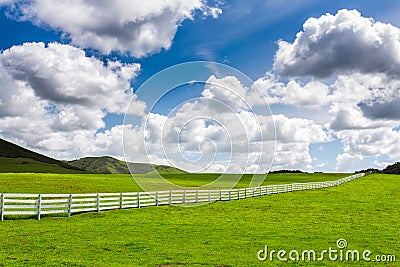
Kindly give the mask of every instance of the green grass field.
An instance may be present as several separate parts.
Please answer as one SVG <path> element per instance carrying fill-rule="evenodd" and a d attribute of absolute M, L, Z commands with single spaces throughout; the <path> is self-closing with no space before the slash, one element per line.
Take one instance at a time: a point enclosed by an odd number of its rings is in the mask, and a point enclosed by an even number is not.
<path fill-rule="evenodd" d="M 7 193 L 74 193 L 135 192 L 142 190 L 130 175 L 118 174 L 54 174 L 32 173 L 0 173 L 0 192 Z M 295 173 L 287 174 L 279 174 L 269 174 L 263 185 L 270 184 L 305 182 L 335 180 L 346 176 L 349 174 L 299 174 Z M 196 187 L 207 184 L 218 178 L 219 174 L 193 174 L 179 173 L 171 174 L 167 173 L 162 176 L 169 181 L 177 185 L 189 187 Z M 236 187 L 242 188 L 248 187 L 252 175 L 244 175 Z M 148 179 L 154 179 L 154 174 L 134 175 Z"/>
<path fill-rule="evenodd" d="M 141 209 L 117 210 L 108 212 L 80 214 L 70 218 L 60 217 L 45 217 L 41 221 L 31 220 L 7 220 L 0 223 L 0 266 L 42 265 L 47 266 L 277 266 L 354 266 L 355 262 L 297 262 L 281 263 L 276 260 L 272 262 L 259 262 L 256 253 L 266 245 L 271 249 L 300 250 L 310 249 L 321 251 L 330 247 L 336 248 L 336 241 L 340 238 L 345 238 L 348 242 L 348 249 L 371 250 L 374 254 L 393 254 L 400 258 L 399 222 L 400 212 L 400 176 L 392 175 L 371 175 L 337 187 L 326 189 L 288 193 L 228 202 L 218 202 L 193 208 L 187 208 L 176 206 L 150 207 Z M 360 263 L 364 266 L 400 266 L 396 263 L 382 264 Z"/>

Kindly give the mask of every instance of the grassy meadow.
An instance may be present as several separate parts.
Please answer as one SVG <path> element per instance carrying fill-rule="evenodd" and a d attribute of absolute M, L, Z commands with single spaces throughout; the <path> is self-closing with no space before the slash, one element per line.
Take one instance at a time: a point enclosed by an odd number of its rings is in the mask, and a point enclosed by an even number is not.
<path fill-rule="evenodd" d="M 0 250 L 0 266 L 112 266 L 288 266 L 354 266 L 356 262 L 288 262 L 268 261 L 262 262 L 257 259 L 257 252 L 267 245 L 270 249 L 299 250 L 311 249 L 321 251 L 330 247 L 336 248 L 336 241 L 344 237 L 348 243 L 348 249 L 371 250 L 374 254 L 393 254 L 400 258 L 400 245 L 398 225 L 400 214 L 400 190 L 399 175 L 376 175 L 367 176 L 340 186 L 326 189 L 288 193 L 228 202 L 218 202 L 193 208 L 173 206 L 152 207 L 75 215 L 70 218 L 60 217 L 44 217 L 41 221 L 33 220 L 7 220 L 0 223 L 0 236 L 2 243 Z M 374 264 L 361 262 L 356 266 L 374 266 Z M 376 266 L 398 266 L 395 262 Z M 93 188 L 100 186 L 93 184 Z"/>
<path fill-rule="evenodd" d="M 38 173 L 0 173 L 0 192 L 7 193 L 80 193 L 133 192 L 142 191 L 130 174 L 60 174 Z M 349 174 L 323 174 L 317 173 L 309 174 L 289 173 L 285 174 L 279 173 L 274 173 L 268 175 L 263 184 L 265 185 L 270 184 L 293 183 L 302 182 L 314 182 L 334 180 L 347 176 Z M 165 179 L 177 185 L 188 187 L 196 187 L 210 183 L 218 178 L 219 174 L 198 174 L 176 173 L 166 173 L 162 174 Z M 243 188 L 249 186 L 252 175 L 244 175 L 235 188 Z M 156 181 L 154 174 L 138 174 L 134 176 L 155 180 Z"/>

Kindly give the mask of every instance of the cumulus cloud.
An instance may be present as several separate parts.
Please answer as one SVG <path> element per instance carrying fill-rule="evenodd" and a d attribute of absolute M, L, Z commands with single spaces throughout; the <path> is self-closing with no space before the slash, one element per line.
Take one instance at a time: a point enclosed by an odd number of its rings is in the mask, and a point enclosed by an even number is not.
<path fill-rule="evenodd" d="M 369 105 L 364 103 L 361 103 L 358 105 L 362 111 L 365 116 L 374 119 L 390 119 L 399 120 L 400 118 L 400 99 L 398 98 L 397 98 L 389 102 L 384 103 L 380 103 L 378 102 Z"/>
<path fill-rule="evenodd" d="M 312 81 L 302 84 L 301 82 L 294 80 L 290 80 L 286 83 L 280 81 L 271 73 L 267 73 L 265 76 L 257 80 L 254 85 L 262 92 L 267 99 L 269 104 L 279 104 L 290 105 L 309 108 L 309 109 L 316 108 L 320 108 L 329 103 L 328 96 L 330 92 L 329 86 L 319 81 Z M 258 95 L 255 99 L 259 99 Z"/>
<path fill-rule="evenodd" d="M 330 104 L 330 111 L 331 117 L 330 128 L 336 131 L 355 129 L 361 129 L 385 127 L 396 127 L 400 122 L 400 115 L 396 104 L 399 100 L 399 91 L 400 81 L 396 79 L 391 79 L 385 74 L 366 74 L 354 73 L 350 75 L 339 75 L 337 79 L 331 86 L 332 93 L 328 97 Z"/>
<path fill-rule="evenodd" d="M 299 118 L 289 118 L 283 115 L 275 115 L 274 119 L 276 130 L 277 145 L 273 165 L 273 170 L 286 169 L 300 169 L 308 171 L 312 171 L 314 168 L 312 164 L 312 159 L 309 148 L 311 144 L 324 143 L 332 141 L 332 137 L 328 130 L 321 126 L 310 120 Z"/>
<path fill-rule="evenodd" d="M 395 26 L 376 21 L 371 18 L 365 18 L 356 10 L 348 10 L 344 9 L 339 11 L 336 15 L 327 14 L 317 18 L 310 18 L 303 24 L 303 30 L 296 35 L 296 39 L 291 43 L 281 40 L 278 42 L 279 48 L 275 56 L 274 69 L 283 75 L 292 76 L 304 76 L 325 77 L 337 73 L 341 73 L 347 71 L 357 71 L 363 73 L 386 73 L 398 77 L 400 74 L 400 30 Z"/>
<path fill-rule="evenodd" d="M 298 33 L 293 43 L 279 41 L 279 48 L 275 55 L 274 72 L 269 72 L 254 83 L 271 105 L 296 106 L 300 112 L 299 117 L 303 116 L 301 108 L 309 110 L 327 110 L 330 115 L 324 117 L 323 127 L 310 120 L 295 118 L 288 118 L 282 115 L 274 116 L 277 132 L 277 150 L 274 163 L 279 168 L 301 166 L 306 169 L 312 169 L 312 159 L 308 150 L 309 144 L 329 142 L 335 136 L 343 145 L 343 151 L 336 159 L 338 171 L 350 171 L 366 157 L 374 157 L 385 156 L 395 161 L 400 156 L 398 151 L 400 116 L 399 101 L 400 75 L 400 28 L 364 17 L 356 10 L 341 10 L 335 15 L 327 14 L 317 18 L 310 18 L 304 23 L 303 30 Z M 263 102 L 259 96 L 252 97 L 251 90 L 243 97 L 254 103 Z M 290 76 L 288 80 L 283 81 L 280 76 Z"/>
<path fill-rule="evenodd" d="M 275 155 L 270 152 L 275 146 L 274 140 L 251 140 L 252 136 L 258 136 L 256 129 L 243 124 L 236 116 L 242 117 L 243 113 L 229 115 L 214 114 L 213 119 L 216 123 L 212 123 L 208 120 L 196 117 L 195 113 L 190 113 L 186 109 L 181 111 L 175 116 L 169 117 L 158 114 L 150 114 L 145 132 L 147 152 L 152 162 L 165 165 L 165 155 L 171 160 L 169 163 L 187 170 L 194 171 L 203 170 L 201 171 L 214 172 L 219 171 L 223 167 L 224 171 L 233 172 L 266 172 L 270 167 L 268 163 L 274 158 L 272 165 L 273 169 L 295 169 L 312 170 L 312 159 L 309 149 L 310 144 L 330 142 L 332 138 L 327 130 L 321 126 L 309 120 L 297 118 L 288 118 L 283 115 L 277 115 L 273 117 L 276 125 L 277 138 Z M 267 128 L 271 132 L 270 125 L 264 123 L 271 119 L 259 120 L 263 135 L 268 136 Z M 128 153 L 133 159 L 139 152 L 130 146 Z M 137 130 L 137 134 L 142 131 L 142 128 Z M 135 149 L 141 149 L 137 145 Z"/>
<path fill-rule="evenodd" d="M 61 156 L 69 158 L 83 155 L 87 152 L 95 153 L 96 141 L 106 135 L 110 136 L 117 133 L 116 128 L 105 133 L 98 132 L 105 126 L 104 119 L 108 113 L 123 114 L 132 98 L 134 103 L 131 112 L 141 116 L 144 112 L 145 104 L 135 99 L 130 83 L 140 69 L 140 64 L 126 64 L 116 61 L 110 61 L 106 64 L 95 58 L 86 56 L 84 51 L 68 45 L 53 43 L 46 45 L 42 43 L 26 43 L 22 45 L 12 47 L 0 53 L 0 82 L 2 86 L 0 93 L 0 122 L 2 126 L 2 136 L 29 147 L 43 151 L 47 151 L 55 156 Z"/>
<path fill-rule="evenodd" d="M 372 121 L 365 117 L 363 113 L 359 107 L 355 106 L 339 104 L 333 104 L 330 109 L 330 113 L 332 117 L 330 124 L 329 122 L 330 129 L 335 130 L 333 131 L 350 130 L 364 129 L 373 128 L 378 128 L 384 126 L 386 123 L 383 121 Z"/>
<path fill-rule="evenodd" d="M 274 70 L 254 82 L 271 105 L 295 106 L 299 112 L 299 116 L 310 116 L 306 112 L 302 113 L 301 109 L 314 110 L 326 110 L 330 116 L 320 117 L 324 127 L 316 125 L 317 129 L 309 130 L 300 119 L 275 116 L 278 142 L 275 164 L 283 163 L 286 155 L 293 151 L 292 162 L 288 157 L 287 166 L 312 166 L 312 160 L 306 147 L 317 140 L 328 142 L 328 138 L 323 138 L 324 132 L 329 132 L 329 136 L 339 139 L 343 145 L 343 153 L 337 156 L 337 169 L 341 171 L 349 171 L 366 157 L 378 157 L 384 155 L 393 160 L 397 157 L 398 131 L 393 130 L 400 125 L 399 93 L 400 83 L 400 28 L 364 17 L 356 10 L 341 10 L 335 15 L 327 14 L 317 18 L 310 18 L 303 24 L 303 31 L 299 32 L 292 43 L 279 41 L 279 48 L 275 55 Z M 320 136 L 315 140 L 307 139 L 306 136 Z M 287 140 L 302 140 L 302 142 L 290 142 Z M 303 147 L 303 152 L 297 153 L 299 147 Z M 288 76 L 289 80 L 282 80 L 282 76 Z M 261 98 L 254 96 L 254 102 Z M 323 130 L 321 135 L 317 127 Z M 383 137 L 380 142 L 378 136 Z M 303 144 L 297 146 L 289 144 Z M 249 100 L 252 94 L 248 94 Z"/>
<path fill-rule="evenodd" d="M 315 143 L 323 143 L 331 141 L 331 138 L 328 132 L 322 126 L 317 124 L 312 121 L 307 119 L 297 118 L 288 118 L 283 115 L 274 115 L 274 120 L 276 128 L 277 135 L 276 136 L 277 140 L 283 143 L 292 143 L 290 142 L 299 143 L 304 143 L 308 144 Z"/>
<path fill-rule="evenodd" d="M 273 165 L 271 169 L 272 171 L 276 170 L 299 169 L 306 171 L 313 171 L 312 160 L 309 150 L 309 144 L 305 143 L 278 143 L 276 148 Z"/>
<path fill-rule="evenodd" d="M 327 14 L 317 18 L 310 18 L 303 24 L 303 31 L 299 32 L 292 43 L 279 40 L 279 48 L 275 56 L 274 68 L 275 74 L 268 73 L 256 82 L 268 99 L 274 104 L 281 104 L 312 109 L 319 109 L 324 106 L 328 108 L 330 117 L 324 124 L 343 145 L 343 153 L 337 156 L 337 170 L 344 171 L 349 171 L 366 157 L 378 157 L 383 155 L 394 160 L 399 156 L 397 149 L 398 139 L 398 131 L 392 130 L 400 125 L 399 95 L 400 81 L 400 29 L 394 26 L 363 17 L 357 10 L 341 10 L 335 15 Z M 291 77 L 288 82 L 279 81 L 277 74 Z"/>
<path fill-rule="evenodd" d="M 375 129 L 352 130 L 342 131 L 336 133 L 344 145 L 344 153 L 337 156 L 337 169 L 340 171 L 346 171 L 353 170 L 355 164 L 361 161 L 365 157 L 376 157 L 384 154 L 395 161 L 400 157 L 400 149 L 398 145 L 400 142 L 400 132 L 389 128 L 382 127 Z"/>
<path fill-rule="evenodd" d="M 356 155 L 347 153 L 342 153 L 344 154 L 339 154 L 336 159 L 337 164 L 336 165 L 336 170 L 343 172 L 347 172 L 345 171 L 351 172 L 353 171 L 357 163 L 361 161 L 364 158 L 360 155 Z"/>
<path fill-rule="evenodd" d="M 152 156 L 153 163 L 161 163 L 167 157 L 173 165 L 191 171 L 202 171 L 215 172 L 223 166 L 225 171 L 242 173 L 254 165 L 258 165 L 258 172 L 264 172 L 268 170 L 272 158 L 273 144 L 263 146 L 261 128 L 263 126 L 274 132 L 272 118 L 264 118 L 265 125 L 260 125 L 255 114 L 248 110 L 237 111 L 228 108 L 222 102 L 203 98 L 192 102 L 186 103 L 177 109 L 175 113 L 168 116 L 150 113 L 146 119 L 144 140 L 148 154 Z M 269 160 L 259 163 L 263 152 L 269 154 Z M 129 153 L 135 156 L 136 152 L 129 148 Z"/>
<path fill-rule="evenodd" d="M 333 131 L 335 136 L 342 142 L 344 153 L 337 156 L 337 170 L 344 171 L 351 171 L 357 163 L 362 161 L 366 157 L 374 157 L 385 156 L 396 161 L 400 155 L 398 150 L 399 136 L 399 132 L 394 129 L 400 125 L 400 115 L 397 108 L 399 88 L 399 80 L 389 77 L 385 74 L 366 74 L 355 73 L 347 75 L 340 75 L 335 82 L 331 85 L 332 93 L 329 97 L 331 102 L 329 112 L 331 116 L 331 120 L 328 127 Z"/>
<path fill-rule="evenodd" d="M 207 81 L 200 98 L 183 103 L 168 115 L 164 115 L 151 113 L 144 119 L 145 123 L 132 134 L 143 132 L 145 146 L 151 162 L 161 164 L 168 163 L 190 171 L 198 171 L 217 172 L 223 170 L 229 172 L 268 172 L 271 162 L 274 169 L 278 168 L 312 170 L 312 159 L 309 149 L 310 144 L 330 142 L 332 138 L 327 129 L 311 120 L 296 118 L 289 118 L 283 115 L 260 114 L 257 105 L 254 109 L 251 100 L 255 93 L 254 88 L 244 86 L 237 77 L 229 76 L 218 78 L 211 76 Z M 131 145 L 125 150 L 130 158 L 134 158 L 142 147 Z M 274 156 L 275 143 L 277 148 Z M 275 155 L 275 161 L 271 161 Z"/>
<path fill-rule="evenodd" d="M 140 64 L 124 64 L 120 62 L 109 62 L 106 67 L 101 61 L 94 58 L 86 57 L 85 52 L 79 49 L 66 45 L 55 43 L 51 43 L 46 47 L 44 43 L 26 43 L 20 46 L 15 46 L 2 52 L 1 57 L 1 65 L 7 73 L 12 81 L 17 81 L 31 88 L 37 97 L 49 101 L 49 103 L 57 103 L 65 105 L 72 104 L 80 104 L 84 106 L 97 107 L 98 109 L 105 108 L 108 112 L 119 113 L 123 113 L 129 100 L 127 96 L 133 94 L 130 85 L 130 81 L 140 69 Z M 141 107 L 136 111 L 142 113 Z"/>
<path fill-rule="evenodd" d="M 37 25 L 54 29 L 60 31 L 76 45 L 83 48 L 94 48 L 105 54 L 115 51 L 129 54 L 136 57 L 141 57 L 158 52 L 162 49 L 169 49 L 179 25 L 186 19 L 192 19 L 196 10 L 202 11 L 206 14 L 216 18 L 223 12 L 219 7 L 208 7 L 206 1 L 200 0 L 160 0 L 142 1 L 138 0 L 130 1 L 111 1 L 103 0 L 99 1 L 81 0 L 55 0 L 51 1 L 43 0 L 31 0 L 27 1 L 13 0 L 14 4 L 11 9 L 13 16 L 20 20 L 31 21 Z"/>

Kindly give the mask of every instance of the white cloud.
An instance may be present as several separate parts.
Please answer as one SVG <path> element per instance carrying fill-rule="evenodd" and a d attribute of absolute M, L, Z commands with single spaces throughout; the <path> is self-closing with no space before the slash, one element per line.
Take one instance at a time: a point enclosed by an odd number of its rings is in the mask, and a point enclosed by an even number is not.
<path fill-rule="evenodd" d="M 272 170 L 276 170 L 299 169 L 306 171 L 312 171 L 313 169 L 312 162 L 312 158 L 309 152 L 309 143 L 278 143 L 276 148 Z"/>
<path fill-rule="evenodd" d="M 361 161 L 364 158 L 362 157 L 363 156 L 350 154 L 346 153 L 342 153 L 344 154 L 339 154 L 336 159 L 337 163 L 336 170 L 342 172 L 352 172 L 354 169 L 357 163 Z"/>
<path fill-rule="evenodd" d="M 206 98 L 216 100 L 221 102 L 216 102 L 208 101 L 209 104 L 215 103 L 217 105 L 215 106 L 210 105 L 210 108 L 223 109 L 231 109 L 235 111 L 245 110 L 251 108 L 247 100 L 247 96 L 248 90 L 236 77 L 231 76 L 227 76 L 219 79 L 214 76 L 212 76 L 207 79 L 202 95 L 202 96 Z"/>
<path fill-rule="evenodd" d="M 123 114 L 132 98 L 134 103 L 131 112 L 142 116 L 146 104 L 135 100 L 130 83 L 140 69 L 140 64 L 127 64 L 109 61 L 107 65 L 95 58 L 86 56 L 84 51 L 67 45 L 52 43 L 47 46 L 42 43 L 28 43 L 13 47 L 0 53 L 0 82 L 2 86 L 0 93 L 0 123 L 2 127 L 2 136 L 34 149 L 62 158 L 68 158 L 81 156 L 87 153 L 96 154 L 98 142 L 104 135 L 111 136 L 117 133 L 115 129 L 104 133 L 98 131 L 105 126 L 104 119 L 107 113 Z"/>
<path fill-rule="evenodd" d="M 292 79 L 285 83 L 277 79 L 275 75 L 270 73 L 256 82 L 269 101 L 275 104 L 281 104 L 306 108 L 315 110 L 325 106 L 329 107 L 330 119 L 326 121 L 325 126 L 343 143 L 343 153 L 337 156 L 337 170 L 344 171 L 352 170 L 355 165 L 366 157 L 385 155 L 394 161 L 397 156 L 398 131 L 391 130 L 400 125 L 399 93 L 400 81 L 398 74 L 399 64 L 400 30 L 392 26 L 361 17 L 358 12 L 342 10 L 335 16 L 329 15 L 323 16 L 318 19 L 310 19 L 305 23 L 303 32 L 299 33 L 292 44 L 280 42 L 280 47 L 276 55 L 274 67 L 282 74 L 292 76 L 302 76 L 298 79 Z M 324 76 L 332 76 L 323 82 L 319 78 Z M 379 142 L 374 138 L 380 135 L 384 141 Z M 348 52 L 356 54 L 349 56 Z M 309 82 L 302 82 L 297 80 L 305 80 Z"/>
<path fill-rule="evenodd" d="M 316 108 L 320 108 L 329 103 L 328 95 L 329 93 L 329 86 L 319 81 L 312 81 L 308 82 L 303 85 L 299 81 L 293 80 L 288 81 L 286 84 L 280 81 L 271 73 L 267 73 L 265 76 L 257 80 L 254 85 L 264 94 L 270 104 L 279 104 L 290 105 L 309 108 L 309 109 Z M 254 98 L 259 99 L 259 95 Z"/>
<path fill-rule="evenodd" d="M 283 115 L 275 115 L 274 118 L 276 129 L 277 147 L 273 164 L 273 170 L 286 169 L 301 169 L 307 171 L 313 171 L 312 159 L 309 148 L 310 144 L 325 143 L 332 141 L 332 138 L 329 132 L 321 126 L 310 120 L 299 118 L 288 118 Z"/>
<path fill-rule="evenodd" d="M 354 106 L 341 104 L 332 104 L 330 111 L 331 116 L 332 114 L 332 119 L 330 123 L 329 122 L 329 127 L 333 130 L 337 131 L 346 130 L 352 130 L 374 128 L 378 128 L 383 126 L 388 123 L 384 121 L 372 121 L 366 118 L 363 114 L 361 110 L 358 106 Z"/>
<path fill-rule="evenodd" d="M 332 93 L 329 97 L 331 102 L 329 112 L 331 116 L 331 120 L 328 127 L 330 128 L 343 144 L 343 153 L 337 157 L 337 169 L 341 171 L 349 171 L 366 157 L 372 157 L 385 156 L 391 159 L 395 160 L 400 156 L 398 146 L 400 140 L 398 131 L 392 130 L 400 125 L 400 114 L 397 108 L 399 101 L 399 80 L 392 78 L 385 74 L 366 74 L 355 73 L 347 75 L 340 75 L 335 82 L 331 85 Z"/>
<path fill-rule="evenodd" d="M 206 9 L 203 13 L 205 16 L 209 16 L 209 15 L 213 17 L 215 19 L 217 19 L 223 12 L 221 8 L 217 7 L 210 7 Z"/>
<path fill-rule="evenodd" d="M 257 114 L 258 108 L 252 109 L 251 99 L 254 88 L 248 88 L 242 85 L 236 77 L 230 76 L 219 78 L 211 76 L 202 93 L 202 97 L 185 103 L 167 116 L 153 113 L 149 114 L 146 120 L 146 129 L 143 124 L 136 132 L 144 131 L 144 140 L 149 158 L 151 162 L 161 164 L 169 163 L 181 168 L 192 171 L 204 170 L 210 172 L 225 170 L 229 172 L 263 172 L 267 171 L 272 160 L 275 141 L 277 141 L 277 149 L 273 163 L 273 168 L 312 170 L 312 160 L 309 149 L 310 144 L 330 142 L 332 139 L 329 132 L 323 127 L 310 120 L 298 118 L 288 118 L 283 115 L 272 116 L 267 114 Z M 140 153 L 129 145 L 125 151 L 131 159 Z M 276 126 L 276 140 L 275 139 L 275 132 L 274 121 Z M 170 158 L 170 162 L 165 160 Z"/>
<path fill-rule="evenodd" d="M 400 156 L 400 149 L 398 145 L 400 142 L 400 132 L 389 128 L 382 127 L 375 129 L 351 130 L 338 132 L 336 134 L 344 144 L 344 153 L 337 157 L 337 169 L 341 171 L 347 171 L 352 169 L 356 163 L 361 161 L 365 157 L 375 157 L 385 155 L 394 161 L 396 161 Z"/>
<path fill-rule="evenodd" d="M 158 52 L 162 49 L 169 49 L 179 25 L 186 19 L 192 19 L 196 10 L 205 10 L 206 15 L 210 15 L 216 18 L 222 13 L 222 9 L 215 7 L 208 7 L 205 1 L 201 0 L 152 0 L 142 1 L 138 0 L 126 1 L 121 0 L 115 1 L 101 0 L 97 1 L 83 0 L 36 0 L 24 1 L 14 0 L 14 14 L 20 20 L 28 20 L 40 26 L 47 27 L 60 31 L 76 45 L 85 48 L 94 48 L 105 54 L 115 51 L 123 53 L 129 52 L 132 56 L 141 57 Z"/>
<path fill-rule="evenodd" d="M 335 15 L 327 14 L 318 18 L 310 18 L 303 24 L 303 31 L 298 33 L 293 43 L 279 41 L 279 48 L 275 55 L 274 70 L 281 75 L 299 77 L 285 82 L 280 81 L 277 76 L 271 73 L 260 79 L 256 83 L 271 103 L 298 107 L 300 112 L 297 116 L 302 116 L 300 108 L 316 110 L 323 106 L 328 107 L 330 116 L 326 118 L 325 127 L 343 143 L 343 152 L 336 157 L 338 171 L 350 171 L 366 157 L 374 157 L 383 156 L 395 160 L 400 156 L 398 147 L 399 141 L 399 131 L 394 129 L 400 125 L 399 93 L 400 83 L 400 29 L 389 24 L 377 22 L 372 19 L 362 17 L 358 11 L 341 10 Z M 310 158 L 300 157 L 307 164 L 311 164 Z M 287 133 L 294 132 L 286 121 Z M 306 136 L 310 134 L 306 131 L 300 136 Z M 323 81 L 321 77 L 329 77 Z"/>
<path fill-rule="evenodd" d="M 293 76 L 306 76 L 325 77 L 337 73 L 341 73 L 345 71 L 358 71 L 364 73 L 374 73 L 378 72 L 398 76 L 400 75 L 400 29 L 392 25 L 374 21 L 372 18 L 364 18 L 357 10 L 344 10 L 339 10 L 336 15 L 327 14 L 317 18 L 310 18 L 303 24 L 303 30 L 297 34 L 294 43 L 289 43 L 282 40 L 278 42 L 279 48 L 275 56 L 274 69 L 284 75 Z"/>
<path fill-rule="evenodd" d="M 274 120 L 276 128 L 277 134 L 277 140 L 284 143 L 296 142 L 301 143 L 321 143 L 330 142 L 331 138 L 329 134 L 326 129 L 310 120 L 299 118 L 288 118 L 283 115 L 274 115 Z"/>
<path fill-rule="evenodd" d="M 374 162 L 374 166 L 375 165 L 379 168 L 383 169 L 390 165 L 394 164 L 394 162 L 390 162 L 382 161 L 374 160 L 373 164 Z"/>

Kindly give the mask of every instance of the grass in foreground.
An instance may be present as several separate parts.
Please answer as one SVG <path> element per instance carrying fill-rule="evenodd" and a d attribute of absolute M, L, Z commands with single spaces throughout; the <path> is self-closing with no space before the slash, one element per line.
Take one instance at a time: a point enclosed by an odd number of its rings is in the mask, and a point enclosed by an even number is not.
<path fill-rule="evenodd" d="M 318 251 L 331 247 L 335 250 L 337 239 L 344 238 L 348 241 L 348 249 L 370 250 L 375 254 L 393 254 L 400 258 L 400 246 L 398 224 L 400 201 L 400 190 L 399 175 L 371 175 L 334 188 L 311 191 L 296 192 L 229 202 L 219 202 L 194 208 L 172 206 L 154 207 L 77 215 L 70 218 L 60 218 L 46 217 L 40 221 L 32 220 L 8 220 L 0 223 L 0 236 L 2 243 L 0 250 L 0 265 L 89 266 L 278 266 L 354 266 L 355 262 L 315 262 L 281 263 L 276 260 L 272 262 L 261 262 L 257 260 L 257 252 L 267 245 L 271 249 L 299 250 L 312 249 Z M 381 266 L 398 266 L 396 263 Z M 372 266 L 370 262 L 359 265 Z"/>
<path fill-rule="evenodd" d="M 0 192 L 9 193 L 82 193 L 113 192 L 133 192 L 142 191 L 135 181 L 130 175 L 104 174 L 49 174 L 27 173 L 6 173 L 0 175 Z M 285 183 L 306 182 L 334 180 L 347 176 L 349 174 L 269 174 L 263 185 Z M 164 178 L 177 185 L 189 187 L 195 187 L 207 184 L 218 178 L 219 174 L 197 174 L 176 173 L 172 174 L 163 174 Z M 243 188 L 249 186 L 251 175 L 244 175 L 236 187 Z M 154 178 L 154 174 L 146 174 L 144 175 L 135 175 L 148 179 L 152 179 L 157 182 Z"/>
<path fill-rule="evenodd" d="M 7 193 L 40 193 L 44 194 L 71 193 L 123 192 L 132 192 L 141 191 L 140 187 L 135 182 L 130 175 L 106 174 L 53 174 L 31 173 L 22 173 L 20 174 L 10 173 L 0 174 L 0 192 Z"/>

